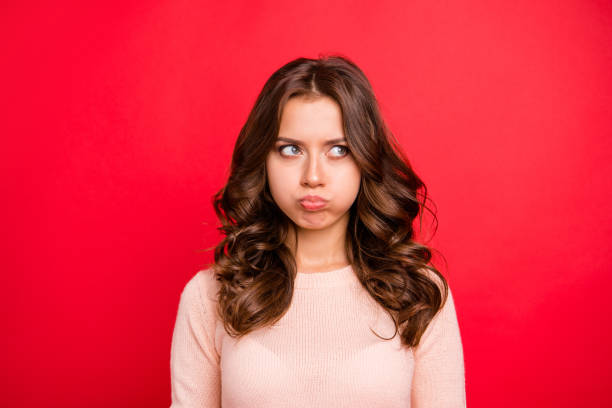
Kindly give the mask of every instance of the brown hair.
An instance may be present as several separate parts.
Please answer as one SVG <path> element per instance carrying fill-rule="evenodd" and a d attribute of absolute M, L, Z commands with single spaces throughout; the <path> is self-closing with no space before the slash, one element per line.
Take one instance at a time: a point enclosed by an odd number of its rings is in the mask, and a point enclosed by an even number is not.
<path fill-rule="evenodd" d="M 296 265 L 292 254 L 285 243 L 291 221 L 277 206 L 270 193 L 266 178 L 265 160 L 276 140 L 283 108 L 289 98 L 296 96 L 328 96 L 337 102 L 341 109 L 345 135 L 349 149 L 361 171 L 361 187 L 351 208 L 346 241 L 347 256 L 359 280 L 367 291 L 392 317 L 399 332 L 404 345 L 416 347 L 427 326 L 446 301 L 449 289 L 446 280 L 431 263 L 432 251 L 426 246 L 416 242 L 413 221 L 427 209 L 437 221 L 435 214 L 427 205 L 427 188 L 414 172 L 382 118 L 370 83 L 362 71 L 350 60 L 341 56 L 330 56 L 317 59 L 299 58 L 288 63 L 272 74 L 263 87 L 236 141 L 227 184 L 213 196 L 213 206 L 222 226 L 218 228 L 225 236 L 215 249 L 213 270 L 219 283 L 217 312 L 224 323 L 225 329 L 232 337 L 240 337 L 256 329 L 276 323 L 289 308 L 293 294 Z"/>

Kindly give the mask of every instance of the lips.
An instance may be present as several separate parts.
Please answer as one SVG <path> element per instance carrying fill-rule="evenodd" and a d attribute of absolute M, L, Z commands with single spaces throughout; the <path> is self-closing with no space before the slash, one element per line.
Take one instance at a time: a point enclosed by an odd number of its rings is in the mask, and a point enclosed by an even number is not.
<path fill-rule="evenodd" d="M 313 195 L 309 195 L 302 197 L 299 201 L 301 205 L 304 209 L 312 211 L 321 209 L 327 205 L 327 201 L 321 197 Z"/>

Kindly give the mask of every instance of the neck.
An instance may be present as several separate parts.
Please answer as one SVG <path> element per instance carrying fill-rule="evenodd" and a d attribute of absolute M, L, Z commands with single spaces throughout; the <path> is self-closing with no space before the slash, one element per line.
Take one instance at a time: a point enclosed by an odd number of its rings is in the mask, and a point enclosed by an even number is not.
<path fill-rule="evenodd" d="M 298 272 L 306 273 L 309 272 L 322 272 L 337 269 L 348 264 L 348 260 L 346 252 L 346 234 L 349 217 L 348 213 L 332 225 L 324 229 L 307 229 L 301 228 L 292 223 L 289 228 L 289 233 L 287 239 L 287 245 L 292 252 L 296 263 Z"/>

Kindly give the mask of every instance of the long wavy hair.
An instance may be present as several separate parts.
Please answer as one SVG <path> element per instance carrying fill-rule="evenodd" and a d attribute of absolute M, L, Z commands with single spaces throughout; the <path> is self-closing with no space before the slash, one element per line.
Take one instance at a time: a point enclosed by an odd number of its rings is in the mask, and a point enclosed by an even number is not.
<path fill-rule="evenodd" d="M 448 285 L 441 273 L 431 264 L 432 249 L 415 241 L 413 222 L 417 216 L 422 220 L 424 210 L 430 211 L 437 226 L 436 214 L 427 204 L 427 188 L 414 171 L 383 120 L 371 85 L 362 70 L 348 58 L 335 55 L 316 59 L 298 58 L 281 67 L 267 80 L 238 136 L 233 152 L 228 181 L 212 198 L 213 207 L 221 223 L 218 229 L 225 236 L 214 249 L 214 262 L 211 266 L 219 283 L 217 312 L 230 336 L 239 338 L 256 329 L 274 324 L 280 320 L 291 304 L 297 268 L 292 252 L 285 244 L 291 221 L 278 207 L 272 197 L 267 182 L 265 161 L 276 140 L 284 105 L 290 98 L 298 96 L 327 96 L 336 101 L 341 109 L 344 132 L 349 150 L 361 171 L 361 185 L 356 199 L 349 210 L 350 214 L 346 237 L 347 256 L 361 284 L 394 321 L 396 330 L 392 338 L 399 332 L 404 346 L 416 347 L 429 323 L 444 304 L 448 295 Z"/>

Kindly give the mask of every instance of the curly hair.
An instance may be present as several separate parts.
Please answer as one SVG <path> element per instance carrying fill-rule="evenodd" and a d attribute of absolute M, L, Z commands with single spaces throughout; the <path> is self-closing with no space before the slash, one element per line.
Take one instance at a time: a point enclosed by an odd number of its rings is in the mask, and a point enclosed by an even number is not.
<path fill-rule="evenodd" d="M 217 312 L 230 336 L 239 338 L 256 329 L 274 324 L 280 320 L 291 304 L 297 270 L 295 259 L 285 242 L 292 221 L 280 210 L 271 195 L 267 182 L 265 160 L 277 137 L 283 108 L 289 99 L 298 96 L 328 96 L 340 105 L 344 131 L 348 146 L 361 172 L 361 183 L 357 197 L 351 207 L 345 246 L 349 262 L 362 285 L 393 319 L 396 330 L 392 338 L 400 332 L 402 345 L 416 347 L 428 325 L 447 299 L 449 286 L 441 273 L 431 264 L 432 249 L 415 241 L 413 222 L 417 216 L 421 222 L 424 210 L 430 211 L 437 225 L 436 213 L 427 206 L 427 188 L 414 171 L 383 120 L 370 83 L 360 68 L 345 56 L 333 55 L 316 59 L 300 58 L 293 60 L 274 72 L 264 85 L 235 143 L 228 181 L 212 198 L 213 207 L 221 223 L 218 229 L 224 237 L 215 248 L 213 268 L 219 285 Z"/>

